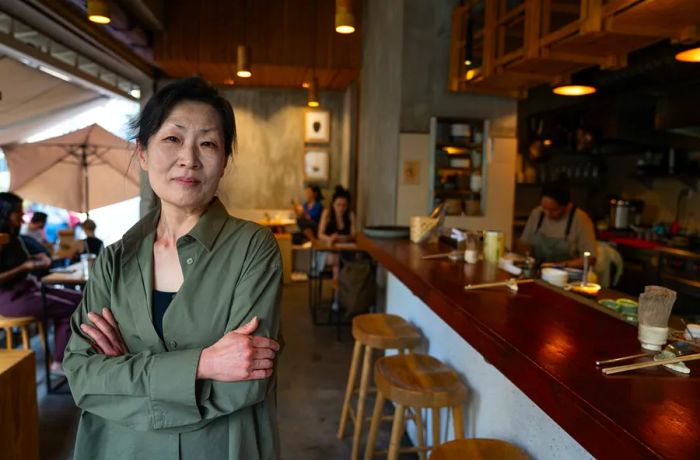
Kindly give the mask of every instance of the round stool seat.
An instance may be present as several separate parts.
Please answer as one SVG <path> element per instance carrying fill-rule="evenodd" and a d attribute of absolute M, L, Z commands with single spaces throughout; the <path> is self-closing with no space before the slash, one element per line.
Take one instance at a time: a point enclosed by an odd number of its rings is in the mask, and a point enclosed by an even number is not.
<path fill-rule="evenodd" d="M 375 379 L 378 388 L 387 399 L 404 406 L 421 407 L 450 407 L 460 405 L 467 399 L 468 389 L 462 382 L 456 372 L 434 357 L 421 354 L 407 354 L 380 358 L 375 362 Z"/>
<path fill-rule="evenodd" d="M 529 460 L 530 457 L 520 448 L 504 441 L 492 439 L 459 439 L 440 445 L 433 450 L 429 460 L 460 460 L 464 459 L 483 460 Z"/>
<path fill-rule="evenodd" d="M 374 313 L 359 315 L 353 318 L 352 325 L 352 334 L 355 340 L 364 345 L 377 349 L 397 349 L 412 348 L 418 345 L 421 340 L 421 336 L 419 332 L 415 327 L 399 316 L 390 314 Z"/>
<path fill-rule="evenodd" d="M 0 315 L 0 328 L 19 327 L 24 326 L 35 323 L 39 320 L 34 317 L 8 317 Z"/>

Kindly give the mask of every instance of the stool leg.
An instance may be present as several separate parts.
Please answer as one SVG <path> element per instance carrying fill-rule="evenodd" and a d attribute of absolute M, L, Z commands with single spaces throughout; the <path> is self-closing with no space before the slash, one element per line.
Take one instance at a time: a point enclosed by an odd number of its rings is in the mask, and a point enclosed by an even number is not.
<path fill-rule="evenodd" d="M 6 345 L 8 350 L 12 350 L 14 348 L 13 337 L 13 333 L 12 328 L 5 328 L 6 338 Z"/>
<path fill-rule="evenodd" d="M 365 402 L 367 391 L 369 376 L 372 365 L 371 360 L 373 348 L 369 346 L 365 346 L 365 350 L 362 369 L 357 408 L 354 427 L 352 452 L 351 455 L 351 460 L 356 460 L 359 455 L 360 444 L 362 432 L 362 428 L 364 423 L 364 416 Z"/>
<path fill-rule="evenodd" d="M 417 438 L 418 444 L 418 448 L 424 449 L 419 452 L 419 460 L 426 460 L 426 448 L 424 431 L 424 427 L 422 413 L 422 408 L 415 408 L 415 419 Z"/>
<path fill-rule="evenodd" d="M 456 406 L 452 407 L 453 419 L 453 423 L 455 439 L 464 439 L 464 428 L 463 409 L 461 405 Z"/>
<path fill-rule="evenodd" d="M 36 322 L 38 334 L 40 339 L 40 342 L 42 349 L 43 352 L 46 353 L 46 347 L 44 331 L 43 323 L 40 321 Z"/>
<path fill-rule="evenodd" d="M 358 363 L 359 364 L 362 345 L 359 341 L 355 341 L 348 380 L 347 383 L 345 396 L 343 405 L 338 433 L 337 435 L 338 439 L 343 439 L 345 432 L 345 428 L 349 413 L 350 404 L 354 386 L 355 385 Z"/>
<path fill-rule="evenodd" d="M 394 416 L 387 460 L 397 460 L 398 456 L 401 438 L 405 428 L 404 424 L 405 408 L 402 404 L 396 404 Z"/>
<path fill-rule="evenodd" d="M 364 460 L 370 460 L 374 454 L 374 449 L 376 442 L 377 435 L 382 415 L 382 411 L 385 401 L 384 395 L 378 390 L 377 390 L 374 408 L 370 425 L 366 447 Z"/>
<path fill-rule="evenodd" d="M 28 326 L 24 325 L 26 326 L 21 326 L 21 332 L 23 347 L 26 351 L 30 349 L 29 338 L 29 333 Z"/>
<path fill-rule="evenodd" d="M 440 437 L 441 426 L 440 428 L 441 421 L 440 418 L 440 408 L 432 408 L 432 447 L 434 448 L 440 445 L 441 442 Z"/>

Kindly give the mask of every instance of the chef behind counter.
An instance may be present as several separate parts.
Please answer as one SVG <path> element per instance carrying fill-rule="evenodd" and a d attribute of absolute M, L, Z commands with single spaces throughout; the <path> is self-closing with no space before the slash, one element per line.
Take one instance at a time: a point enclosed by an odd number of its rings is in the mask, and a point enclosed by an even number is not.
<path fill-rule="evenodd" d="M 536 259 L 543 266 L 558 266 L 579 268 L 583 266 L 583 252 L 589 252 L 595 256 L 596 252 L 596 241 L 594 228 L 590 217 L 582 210 L 576 207 L 571 201 L 571 194 L 567 179 L 563 177 L 556 181 L 544 184 L 542 188 L 540 205 L 531 212 L 519 242 L 519 252 L 524 254 L 528 253 Z"/>

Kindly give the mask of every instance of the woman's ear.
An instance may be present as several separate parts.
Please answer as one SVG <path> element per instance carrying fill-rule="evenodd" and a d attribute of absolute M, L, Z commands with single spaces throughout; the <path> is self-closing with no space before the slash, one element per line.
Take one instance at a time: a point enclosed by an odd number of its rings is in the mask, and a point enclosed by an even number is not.
<path fill-rule="evenodd" d="M 139 140 L 137 140 L 136 143 L 136 152 L 138 157 L 139 163 L 143 171 L 148 171 L 147 155 L 147 151 L 143 147 L 143 146 Z"/>

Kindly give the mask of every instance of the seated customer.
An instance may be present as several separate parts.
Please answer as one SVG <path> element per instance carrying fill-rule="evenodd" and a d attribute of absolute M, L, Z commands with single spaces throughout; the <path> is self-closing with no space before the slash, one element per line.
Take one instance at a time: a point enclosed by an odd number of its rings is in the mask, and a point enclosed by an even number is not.
<path fill-rule="evenodd" d="M 10 242 L 0 247 L 0 315 L 11 317 L 30 316 L 42 318 L 42 299 L 40 283 L 29 273 L 35 270 L 46 269 L 51 263 L 51 259 L 42 253 L 31 256 L 19 236 L 22 219 L 22 199 L 14 193 L 0 193 L 0 232 L 10 234 Z M 54 361 L 51 366 L 52 371 L 60 373 L 64 351 L 70 335 L 70 317 L 80 302 L 82 296 L 78 292 L 46 287 L 46 311 L 49 319 L 53 320 L 55 327 L 55 336 Z"/>
<path fill-rule="evenodd" d="M 346 242 L 355 240 L 355 218 L 354 214 L 350 208 L 350 193 L 341 186 L 337 186 L 333 196 L 330 209 L 325 209 L 321 217 L 319 228 L 319 239 L 330 244 L 338 242 Z M 326 265 L 333 266 L 333 281 L 337 283 L 340 268 L 338 254 L 328 254 L 326 258 Z"/>
<path fill-rule="evenodd" d="M 45 234 L 45 229 L 48 217 L 46 213 L 40 212 L 34 212 L 29 223 L 24 225 L 20 233 L 33 238 L 45 247 L 50 247 L 50 244 L 47 240 Z"/>
<path fill-rule="evenodd" d="M 318 185 L 308 185 L 305 189 L 305 203 L 301 205 L 292 200 L 293 207 L 297 217 L 297 224 L 306 239 L 313 242 L 317 237 L 318 228 L 324 208 L 322 202 L 324 198 Z"/>
<path fill-rule="evenodd" d="M 89 253 L 93 254 L 98 255 L 104 246 L 103 241 L 100 239 L 95 237 L 96 223 L 90 219 L 87 219 L 80 225 L 87 236 L 84 240 L 84 248 L 83 253 Z"/>

